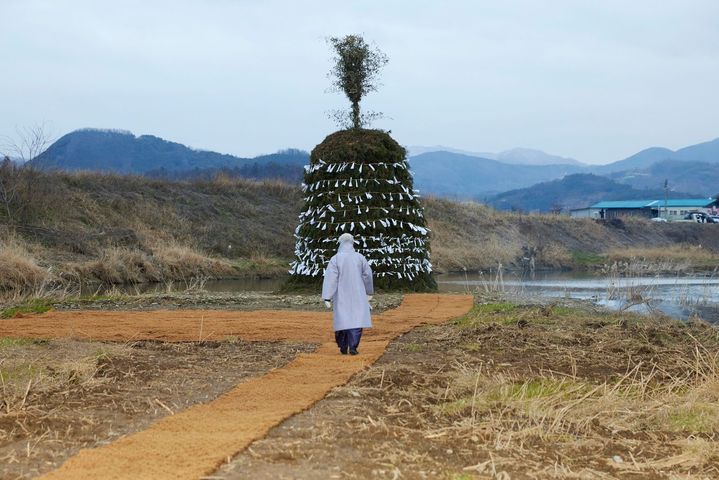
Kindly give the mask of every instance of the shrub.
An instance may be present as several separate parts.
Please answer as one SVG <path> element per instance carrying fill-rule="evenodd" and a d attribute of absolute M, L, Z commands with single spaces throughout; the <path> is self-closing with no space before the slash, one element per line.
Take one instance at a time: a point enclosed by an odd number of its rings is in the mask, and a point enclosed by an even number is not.
<path fill-rule="evenodd" d="M 235 273 L 235 269 L 230 264 L 223 261 L 211 258 L 190 247 L 172 243 L 167 245 L 157 247 L 154 252 L 154 259 L 164 280 L 182 280 L 200 276 L 211 277 L 219 277 L 231 275 Z"/>
<path fill-rule="evenodd" d="M 124 283 L 138 283 L 148 281 L 157 281 L 161 279 L 161 274 L 149 256 L 140 250 L 122 247 L 111 247 L 101 251 L 97 259 L 81 264 L 70 265 L 70 270 L 82 277 L 88 277 L 96 279 L 103 283 L 109 284 Z"/>
<path fill-rule="evenodd" d="M 42 285 L 50 279 L 49 271 L 39 266 L 22 242 L 12 237 L 8 239 L 0 240 L 0 290 L 13 290 L 22 291 L 36 289 Z"/>

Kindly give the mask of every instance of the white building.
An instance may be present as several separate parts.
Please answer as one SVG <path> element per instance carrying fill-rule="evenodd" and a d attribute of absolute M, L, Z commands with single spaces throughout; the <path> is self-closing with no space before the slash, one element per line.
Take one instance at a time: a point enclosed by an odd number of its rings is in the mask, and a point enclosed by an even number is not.
<path fill-rule="evenodd" d="M 625 216 L 638 216 L 648 218 L 660 217 L 672 221 L 682 220 L 691 212 L 701 212 L 714 215 L 718 213 L 718 200 L 711 198 L 706 199 L 682 199 L 650 200 L 603 201 L 588 207 L 570 210 L 570 216 L 578 218 L 610 219 Z"/>

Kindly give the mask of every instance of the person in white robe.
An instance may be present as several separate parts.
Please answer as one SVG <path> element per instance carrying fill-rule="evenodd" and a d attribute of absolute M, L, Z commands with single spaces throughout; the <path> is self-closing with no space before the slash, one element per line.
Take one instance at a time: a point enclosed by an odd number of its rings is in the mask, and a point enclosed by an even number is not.
<path fill-rule="evenodd" d="M 343 233 L 338 240 L 339 246 L 338 253 L 331 258 L 325 271 L 322 292 L 322 297 L 328 309 L 333 307 L 333 326 L 336 341 L 341 353 L 354 355 L 358 354 L 358 346 L 360 342 L 363 329 L 372 327 L 369 301 L 374 293 L 372 271 L 366 258 L 354 250 L 354 237 L 348 233 Z"/>

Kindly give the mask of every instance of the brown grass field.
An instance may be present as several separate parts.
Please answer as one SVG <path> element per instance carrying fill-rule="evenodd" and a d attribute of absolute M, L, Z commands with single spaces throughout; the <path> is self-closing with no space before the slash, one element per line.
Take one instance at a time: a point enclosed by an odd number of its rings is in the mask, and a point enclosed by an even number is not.
<path fill-rule="evenodd" d="M 309 410 L 288 420 L 215 473 L 219 479 L 322 478 L 436 478 L 452 480 L 489 479 L 711 479 L 719 477 L 719 406 L 718 336 L 715 329 L 700 323 L 689 325 L 676 322 L 555 305 L 524 305 L 504 302 L 486 303 L 481 298 L 471 313 L 446 325 L 419 328 L 397 340 L 379 361 Z"/>
<path fill-rule="evenodd" d="M 423 323 L 440 323 L 466 312 L 471 306 L 471 296 L 414 295 L 407 297 L 399 308 L 375 316 L 375 327 L 367 333 L 360 356 L 340 356 L 332 337 L 329 313 L 276 311 L 234 312 L 205 310 L 137 312 L 90 312 L 83 314 L 72 312 L 51 312 L 38 317 L 9 319 L 0 322 L 0 336 L 5 337 L 9 347 L 37 345 L 29 339 L 66 338 L 95 341 L 108 339 L 117 342 L 167 341 L 184 342 L 196 338 L 201 344 L 218 337 L 228 343 L 238 339 L 254 341 L 299 339 L 306 343 L 321 343 L 310 353 L 302 354 L 285 366 L 243 383 L 207 401 L 177 412 L 158 398 L 154 401 L 166 410 L 168 415 L 143 429 L 106 445 L 102 439 L 68 459 L 59 469 L 49 472 L 44 478 L 74 479 L 115 478 L 153 479 L 197 478 L 212 473 L 220 463 L 265 434 L 267 430 L 291 415 L 310 407 L 332 388 L 342 384 L 381 356 L 390 340 Z M 86 417 L 70 421 L 65 435 L 52 427 L 57 408 L 46 408 L 42 394 L 38 405 L 30 394 L 33 384 L 40 381 L 31 374 L 38 368 L 32 363 L 26 367 L 31 375 L 23 394 L 19 388 L 4 388 L 3 406 L 6 413 L 1 419 L 10 433 L 6 440 L 8 468 L 17 463 L 23 468 L 21 445 L 26 445 L 26 459 L 39 456 L 45 461 L 38 467 L 36 458 L 32 466 L 41 471 L 49 469 L 43 441 L 72 443 L 72 429 Z M 10 365 L 10 369 L 1 376 L 11 378 L 26 370 L 24 365 Z M 106 362 L 105 356 L 100 355 L 95 373 L 82 375 L 86 379 L 95 379 Z M 121 400 L 108 393 L 106 401 L 116 407 Z M 135 372 L 130 368 L 125 376 L 135 377 Z M 289 351 L 297 350 L 290 344 Z"/>
<path fill-rule="evenodd" d="M 50 478 L 164 478 L 162 471 L 170 471 L 168 478 L 274 479 L 279 478 L 437 478 L 450 480 L 564 478 L 712 479 L 719 475 L 719 332 L 698 318 L 688 323 L 564 304 L 522 304 L 478 296 L 468 314 L 462 296 L 448 296 L 446 315 L 424 305 L 405 306 L 376 317 L 377 327 L 364 339 L 358 364 L 337 355 L 326 330 L 327 313 L 247 312 L 196 310 L 138 312 L 52 312 L 0 321 L 2 390 L 0 456 L 4 461 L 3 478 L 28 478 L 56 467 L 81 448 L 95 447 Z M 241 431 L 245 421 L 242 414 L 213 427 L 207 432 L 235 454 L 222 454 L 188 444 L 191 462 L 175 462 L 172 455 L 152 453 L 152 465 L 146 474 L 130 469 L 111 475 L 101 465 L 146 465 L 137 455 L 150 453 L 144 439 L 162 443 L 152 428 L 170 428 L 174 437 L 193 434 L 193 414 L 206 423 L 216 402 L 233 402 L 235 412 L 255 386 L 268 393 L 261 383 L 293 365 L 305 379 L 311 367 L 323 370 L 331 376 L 306 385 L 332 385 L 300 405 L 297 378 L 282 387 L 288 390 L 287 414 L 245 440 Z M 316 368 L 312 362 L 312 350 L 320 354 Z M 139 453 L 128 454 L 133 445 L 143 445 Z M 131 463 L 111 460 L 117 454 Z M 209 411 L 192 407 L 207 403 Z M 263 418 L 256 412 L 245 418 Z"/>

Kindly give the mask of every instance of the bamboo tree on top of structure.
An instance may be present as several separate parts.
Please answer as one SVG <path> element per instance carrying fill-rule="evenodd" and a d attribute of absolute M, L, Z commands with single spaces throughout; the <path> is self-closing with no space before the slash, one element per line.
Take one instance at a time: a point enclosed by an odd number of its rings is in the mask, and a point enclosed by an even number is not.
<path fill-rule="evenodd" d="M 414 188 L 405 150 L 385 131 L 365 128 L 371 120 L 381 116 L 375 112 L 363 113 L 359 103 L 367 93 L 376 90 L 378 73 L 388 60 L 381 51 L 368 45 L 360 35 L 350 35 L 342 38 L 331 38 L 329 42 L 335 54 L 333 69 L 330 73 L 335 88 L 345 94 L 351 103 L 351 110 L 337 112 L 333 115 L 345 128 L 330 135 L 312 150 L 309 166 L 305 167 L 303 188 L 305 204 L 295 232 L 296 241 L 295 260 L 290 267 L 291 282 L 295 284 L 314 284 L 322 278 L 327 263 L 337 251 L 337 237 L 343 233 L 351 233 L 355 238 L 355 249 L 366 257 L 373 270 L 377 287 L 387 289 L 436 290 L 429 256 L 428 231 L 418 193 Z"/>

